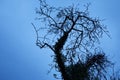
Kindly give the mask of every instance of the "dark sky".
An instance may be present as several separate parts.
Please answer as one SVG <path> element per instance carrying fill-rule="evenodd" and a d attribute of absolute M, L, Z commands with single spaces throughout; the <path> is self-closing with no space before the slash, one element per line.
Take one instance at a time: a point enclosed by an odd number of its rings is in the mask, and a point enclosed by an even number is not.
<path fill-rule="evenodd" d="M 52 62 L 50 55 L 53 54 L 48 50 L 43 50 L 45 49 L 40 50 L 35 44 L 36 37 L 35 34 L 34 30 L 31 24 L 31 22 L 35 22 L 34 18 L 38 16 L 35 13 L 35 8 L 39 6 L 39 4 L 38 0 L 0 0 L 0 80 L 54 80 L 52 75 L 51 74 L 47 75 L 47 71 L 48 71 L 50 67 L 47 65 Z M 116 68 L 119 68 L 120 66 L 118 63 L 119 63 L 120 59 L 119 60 L 120 54 L 120 41 L 119 43 L 120 35 L 120 14 L 120 0 L 89 0 L 90 3 L 91 1 L 90 11 L 92 16 L 99 17 L 101 18 L 99 19 L 104 19 L 106 20 L 102 22 L 107 25 L 110 32 L 112 38 L 111 39 L 106 36 L 107 35 L 103 36 L 103 39 L 101 39 L 101 45 L 106 53 L 110 59 L 111 60 L 116 63 Z M 47 0 L 49 3 L 55 6 L 57 5 L 63 6 L 70 5 L 71 1 L 75 3 L 77 3 L 83 0 L 70 0 L 66 1 L 62 0 Z M 88 1 L 88 0 L 86 0 L 82 2 Z"/>

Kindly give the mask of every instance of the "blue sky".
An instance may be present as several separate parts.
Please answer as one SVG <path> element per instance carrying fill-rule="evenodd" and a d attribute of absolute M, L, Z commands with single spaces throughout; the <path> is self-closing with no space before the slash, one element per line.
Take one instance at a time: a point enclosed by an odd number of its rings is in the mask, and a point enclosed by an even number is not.
<path fill-rule="evenodd" d="M 36 13 L 35 15 L 35 8 L 39 6 L 39 4 L 38 0 L 0 0 L 0 80 L 55 80 L 51 74 L 47 75 L 47 71 L 48 71 L 50 67 L 47 65 L 50 63 L 52 63 L 51 57 L 48 55 L 53 54 L 48 50 L 44 49 L 40 50 L 35 44 L 36 36 L 33 28 L 31 24 L 31 22 L 35 23 L 35 17 L 37 17 Z M 102 19 L 106 19 L 105 20 L 103 23 L 107 25 L 111 35 L 112 39 L 110 39 L 105 35 L 103 39 L 101 41 L 101 45 L 108 56 L 113 62 L 116 62 L 116 66 L 117 68 L 120 67 L 119 63 L 120 59 L 119 60 L 120 54 L 120 49 L 119 51 L 120 43 L 119 41 L 120 37 L 120 21 L 120 8 L 119 10 L 120 4 L 119 6 L 120 2 L 119 0 L 90 0 L 88 1 L 92 3 L 90 7 L 90 13 L 92 16 L 99 17 Z M 80 2 L 78 1 L 84 2 L 89 0 L 83 0 L 85 1 L 79 0 L 70 0 L 66 1 L 62 0 L 56 1 L 58 0 L 47 0 L 50 4 L 60 6 L 70 5 L 72 3 L 69 1 L 76 2 Z"/>

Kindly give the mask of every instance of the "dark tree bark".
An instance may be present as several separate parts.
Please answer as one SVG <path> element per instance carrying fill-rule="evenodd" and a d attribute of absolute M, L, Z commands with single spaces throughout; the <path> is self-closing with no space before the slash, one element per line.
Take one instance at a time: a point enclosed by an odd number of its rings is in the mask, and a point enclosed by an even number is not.
<path fill-rule="evenodd" d="M 55 49 L 54 54 L 55 52 L 56 62 L 57 63 L 62 76 L 64 80 L 69 80 L 68 75 L 66 73 L 64 61 L 63 62 L 62 55 L 61 50 L 62 50 L 65 43 L 68 37 L 68 33 L 65 32 L 62 37 L 61 36 L 59 40 L 58 38 L 58 42 L 55 43 L 55 48 L 54 46 Z"/>

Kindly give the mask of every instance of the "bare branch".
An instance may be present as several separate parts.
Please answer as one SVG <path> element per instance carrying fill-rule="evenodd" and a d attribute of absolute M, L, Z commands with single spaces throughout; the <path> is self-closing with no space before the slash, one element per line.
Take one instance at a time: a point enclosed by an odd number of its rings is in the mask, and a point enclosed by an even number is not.
<path fill-rule="evenodd" d="M 53 47 L 47 43 L 42 42 L 44 43 L 43 44 L 40 42 L 38 33 L 39 29 L 38 31 L 33 23 L 31 23 L 33 26 L 36 33 L 37 38 L 36 41 L 36 45 L 40 47 L 40 48 L 44 48 L 45 46 L 49 47 L 52 51 L 54 51 Z"/>

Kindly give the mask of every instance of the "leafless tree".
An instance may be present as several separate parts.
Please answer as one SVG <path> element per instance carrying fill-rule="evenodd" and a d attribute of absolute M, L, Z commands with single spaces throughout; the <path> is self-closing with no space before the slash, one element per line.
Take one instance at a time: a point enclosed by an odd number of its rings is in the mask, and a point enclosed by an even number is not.
<path fill-rule="evenodd" d="M 110 63 L 101 48 L 96 47 L 95 44 L 98 43 L 99 43 L 99 38 L 101 38 L 103 34 L 104 33 L 108 35 L 109 36 L 108 32 L 105 25 L 101 24 L 101 20 L 98 18 L 93 18 L 89 16 L 88 5 L 86 6 L 84 11 L 81 11 L 78 7 L 74 6 L 70 6 L 62 8 L 63 7 L 59 7 L 59 8 L 49 6 L 44 0 L 39 0 L 40 2 L 40 6 L 37 10 L 36 8 L 36 13 L 40 16 L 36 19 L 40 20 L 42 25 L 38 28 L 32 23 L 33 26 L 36 32 L 37 37 L 36 41 L 36 45 L 41 48 L 47 48 L 51 49 L 54 53 L 54 60 L 55 64 L 54 66 L 58 72 L 60 72 L 63 80 L 102 80 L 106 79 L 106 76 L 104 75 L 106 67 L 108 67 Z"/>

